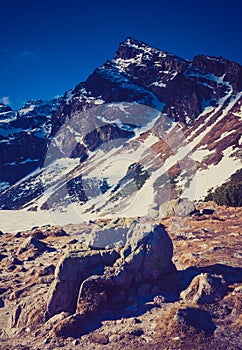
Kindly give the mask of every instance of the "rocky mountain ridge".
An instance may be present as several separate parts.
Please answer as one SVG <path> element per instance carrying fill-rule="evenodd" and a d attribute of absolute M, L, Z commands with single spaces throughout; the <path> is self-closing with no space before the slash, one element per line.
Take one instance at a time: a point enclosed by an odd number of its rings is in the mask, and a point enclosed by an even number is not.
<path fill-rule="evenodd" d="M 68 208 L 72 202 L 82 207 L 82 214 L 94 212 L 108 213 L 125 208 L 137 197 L 144 195 L 148 198 L 146 207 L 141 209 L 140 215 L 156 210 L 164 202 L 164 198 L 172 199 L 177 198 L 201 199 L 211 187 L 215 187 L 228 179 L 234 172 L 240 168 L 242 67 L 238 64 L 225 59 L 200 55 L 190 61 L 157 49 L 131 38 L 127 38 L 120 46 L 113 60 L 107 62 L 91 74 L 86 81 L 65 93 L 63 97 L 50 102 L 37 101 L 33 103 L 28 103 L 6 122 L 8 114 L 14 114 L 10 110 L 1 113 L 0 133 L 2 138 L 0 143 L 1 161 L 1 181 L 0 208 L 5 209 L 18 209 L 25 208 L 30 210 Z M 117 158 L 125 160 L 121 167 Z M 133 166 L 135 170 L 131 180 L 130 173 Z M 221 169 L 225 169 L 222 176 Z"/>

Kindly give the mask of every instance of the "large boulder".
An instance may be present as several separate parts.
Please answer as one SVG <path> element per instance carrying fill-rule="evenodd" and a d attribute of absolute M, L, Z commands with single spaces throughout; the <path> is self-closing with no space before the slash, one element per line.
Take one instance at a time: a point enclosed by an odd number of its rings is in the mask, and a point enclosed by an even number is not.
<path fill-rule="evenodd" d="M 49 293 L 47 304 L 47 319 L 63 311 L 64 312 L 74 313 L 76 309 L 80 286 L 83 281 L 90 276 L 98 272 L 102 273 L 105 266 L 112 265 L 119 255 L 116 251 L 103 251 L 81 250 L 82 251 L 69 252 L 60 259 L 55 271 L 55 279 L 51 286 Z"/>
<path fill-rule="evenodd" d="M 162 225 L 157 225 L 142 223 L 141 224 L 137 223 L 131 229 L 128 233 L 126 244 L 122 253 L 124 258 L 123 267 L 132 275 L 135 282 L 154 281 L 163 273 L 168 273 L 173 267 L 171 261 L 173 253 L 173 247 L 171 239 L 165 229 Z"/>
<path fill-rule="evenodd" d="M 56 268 L 55 275 L 55 279 L 50 289 L 47 305 L 47 319 L 61 312 L 68 312 L 69 314 L 94 312 L 104 303 L 108 300 L 109 304 L 118 295 L 122 295 L 120 302 L 124 302 L 131 290 L 138 290 L 145 282 L 147 286 L 154 286 L 162 281 L 163 277 L 169 275 L 174 272 L 175 268 L 171 261 L 173 252 L 172 242 L 163 226 L 133 222 L 126 231 L 125 238 L 125 244 L 123 248 L 107 250 L 94 250 L 90 248 L 85 250 L 66 254 L 59 262 Z M 110 239 L 112 239 L 111 231 L 112 227 L 109 222 L 106 228 L 102 227 L 102 235 L 108 230 Z M 115 233 L 117 222 L 112 224 Z"/>

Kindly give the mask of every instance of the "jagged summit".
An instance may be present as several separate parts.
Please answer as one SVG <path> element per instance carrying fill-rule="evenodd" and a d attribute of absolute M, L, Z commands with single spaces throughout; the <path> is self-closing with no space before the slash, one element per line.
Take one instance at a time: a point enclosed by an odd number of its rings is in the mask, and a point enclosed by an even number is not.
<path fill-rule="evenodd" d="M 178 56 L 161 49 L 155 48 L 146 43 L 142 41 L 137 40 L 131 37 L 127 37 L 124 41 L 120 43 L 119 47 L 115 55 L 114 59 L 122 59 L 126 60 L 130 59 L 135 58 L 135 56 L 141 55 L 147 60 L 154 58 L 155 59 L 163 58 L 167 57 L 167 56 L 176 58 L 177 60 L 188 61 Z"/>
<path fill-rule="evenodd" d="M 116 54 L 116 56 L 120 54 L 118 53 L 124 48 L 136 49 L 137 50 L 147 52 L 154 51 L 165 54 L 169 54 L 166 51 L 151 47 L 150 45 L 142 41 L 140 41 L 131 37 L 127 37 L 123 42 L 121 42 L 118 50 Z"/>

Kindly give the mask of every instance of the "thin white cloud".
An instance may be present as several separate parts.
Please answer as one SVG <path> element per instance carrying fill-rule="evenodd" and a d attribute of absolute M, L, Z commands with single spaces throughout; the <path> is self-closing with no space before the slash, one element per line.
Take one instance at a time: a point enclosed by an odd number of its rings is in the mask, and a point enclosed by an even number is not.
<path fill-rule="evenodd" d="M 0 103 L 2 103 L 6 105 L 7 105 L 11 104 L 11 100 L 10 99 L 8 96 L 4 96 L 0 98 Z"/>
<path fill-rule="evenodd" d="M 10 50 L 5 48 L 1 48 L 0 51 L 0 57 L 5 63 L 7 62 L 11 64 L 18 63 L 29 61 L 29 60 L 37 62 L 39 61 L 39 57 L 37 54 L 30 50 L 26 49 L 18 50 L 19 51 L 14 50 Z"/>
<path fill-rule="evenodd" d="M 27 50 L 22 50 L 24 51 L 20 51 L 16 53 L 15 58 L 17 60 L 19 60 L 24 61 L 29 59 L 34 61 L 38 61 L 38 57 L 34 52 Z"/>

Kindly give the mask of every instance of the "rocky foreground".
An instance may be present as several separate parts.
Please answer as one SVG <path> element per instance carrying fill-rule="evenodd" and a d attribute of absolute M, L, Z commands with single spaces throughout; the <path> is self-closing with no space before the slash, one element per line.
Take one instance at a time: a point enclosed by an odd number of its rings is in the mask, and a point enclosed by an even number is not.
<path fill-rule="evenodd" d="M 15 234 L 1 233 L 0 271 L 1 275 L 0 296 L 0 339 L 1 349 L 82 349 L 209 349 L 242 349 L 241 332 L 242 325 L 241 310 L 242 276 L 241 261 L 242 256 L 241 245 L 242 209 L 219 207 L 212 203 L 199 203 L 196 210 L 187 216 L 171 216 L 157 223 L 144 218 L 108 220 L 78 225 L 69 225 L 63 228 L 46 226 Z"/>

